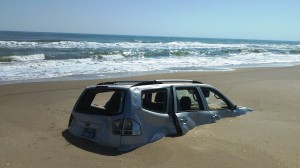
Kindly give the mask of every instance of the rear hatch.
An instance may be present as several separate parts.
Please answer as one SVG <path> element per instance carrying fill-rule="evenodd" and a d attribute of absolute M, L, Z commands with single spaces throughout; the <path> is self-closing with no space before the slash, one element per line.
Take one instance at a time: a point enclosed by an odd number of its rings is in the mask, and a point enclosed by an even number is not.
<path fill-rule="evenodd" d="M 72 114 L 70 118 L 69 127 L 69 131 L 73 134 L 80 137 L 90 140 L 102 145 L 116 148 L 120 147 L 122 123 L 124 116 L 124 112 L 123 114 L 125 95 L 125 90 L 119 89 L 110 88 L 106 86 L 97 86 L 95 87 L 91 87 L 86 89 L 79 98 L 73 110 Z"/>

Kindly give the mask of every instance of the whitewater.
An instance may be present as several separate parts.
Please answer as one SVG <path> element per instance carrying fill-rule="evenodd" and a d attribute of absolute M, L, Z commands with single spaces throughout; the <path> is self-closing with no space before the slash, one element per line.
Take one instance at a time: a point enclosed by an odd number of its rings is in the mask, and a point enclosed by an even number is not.
<path fill-rule="evenodd" d="M 252 40 L 216 39 L 164 37 L 131 36 L 111 35 L 77 34 L 55 33 L 17 32 L 12 32 L 0 31 L 0 84 L 11 83 L 37 81 L 98 79 L 160 73 L 192 71 L 226 71 L 246 67 L 265 67 L 292 66 L 300 64 L 300 42 Z"/>

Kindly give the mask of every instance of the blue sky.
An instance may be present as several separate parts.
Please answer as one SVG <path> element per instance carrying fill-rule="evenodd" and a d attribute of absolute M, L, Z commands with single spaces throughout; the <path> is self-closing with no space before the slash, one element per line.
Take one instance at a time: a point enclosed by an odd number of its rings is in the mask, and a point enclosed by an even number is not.
<path fill-rule="evenodd" d="M 300 0 L 253 0 L 249 1 L 239 0 L 0 0 L 0 30 L 32 31 L 45 32 L 95 33 L 96 34 L 113 34 L 136 35 L 163 36 L 202 37 L 211 38 L 226 38 L 249 39 L 284 40 L 291 40 L 300 41 Z"/>

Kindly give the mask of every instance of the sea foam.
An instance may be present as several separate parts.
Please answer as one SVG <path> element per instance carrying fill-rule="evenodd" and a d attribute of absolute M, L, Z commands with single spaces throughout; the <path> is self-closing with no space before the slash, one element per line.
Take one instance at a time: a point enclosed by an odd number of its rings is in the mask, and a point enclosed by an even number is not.
<path fill-rule="evenodd" d="M 28 39 L 0 39 L 0 83 L 3 82 L 21 80 L 36 80 L 56 78 L 84 78 L 88 77 L 94 79 L 99 77 L 104 78 L 142 74 L 187 71 L 226 70 L 232 70 L 236 68 L 243 67 L 280 66 L 288 66 L 300 64 L 300 45 L 296 42 L 264 41 L 254 40 L 205 39 L 183 38 L 146 37 L 130 36 L 89 36 L 73 35 L 61 36 L 61 34 L 53 34 L 52 39 L 44 39 L 50 35 L 44 37 L 42 32 L 32 36 L 28 33 Z M 27 37 L 26 33 L 21 37 Z"/>

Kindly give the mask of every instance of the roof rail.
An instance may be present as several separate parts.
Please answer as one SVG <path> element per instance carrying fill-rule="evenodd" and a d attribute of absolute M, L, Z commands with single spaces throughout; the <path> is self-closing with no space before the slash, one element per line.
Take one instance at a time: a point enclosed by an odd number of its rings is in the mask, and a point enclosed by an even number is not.
<path fill-rule="evenodd" d="M 103 82 L 96 84 L 99 85 L 113 85 L 117 83 L 114 81 L 110 81 L 112 82 Z"/>
<path fill-rule="evenodd" d="M 152 82 L 154 81 L 140 80 L 119 80 L 121 81 L 116 80 L 118 81 L 103 82 L 96 84 L 99 85 L 110 85 L 125 84 L 135 84 L 147 82 Z"/>
<path fill-rule="evenodd" d="M 155 80 L 151 81 L 145 81 L 138 83 L 132 86 L 139 86 L 146 85 L 157 84 L 161 84 L 163 83 Z"/>
<path fill-rule="evenodd" d="M 179 82 L 184 83 L 197 83 L 201 84 L 203 83 L 198 81 L 186 79 L 158 79 L 160 80 L 156 80 L 154 81 L 165 83 L 175 83 Z"/>
<path fill-rule="evenodd" d="M 147 85 L 155 84 L 172 83 L 195 83 L 202 84 L 202 82 L 197 81 L 193 80 L 183 79 L 160 79 L 158 80 L 129 80 L 119 81 L 103 82 L 96 84 L 99 85 L 117 85 L 118 83 L 121 84 L 132 84 L 132 86 L 136 86 Z"/>

